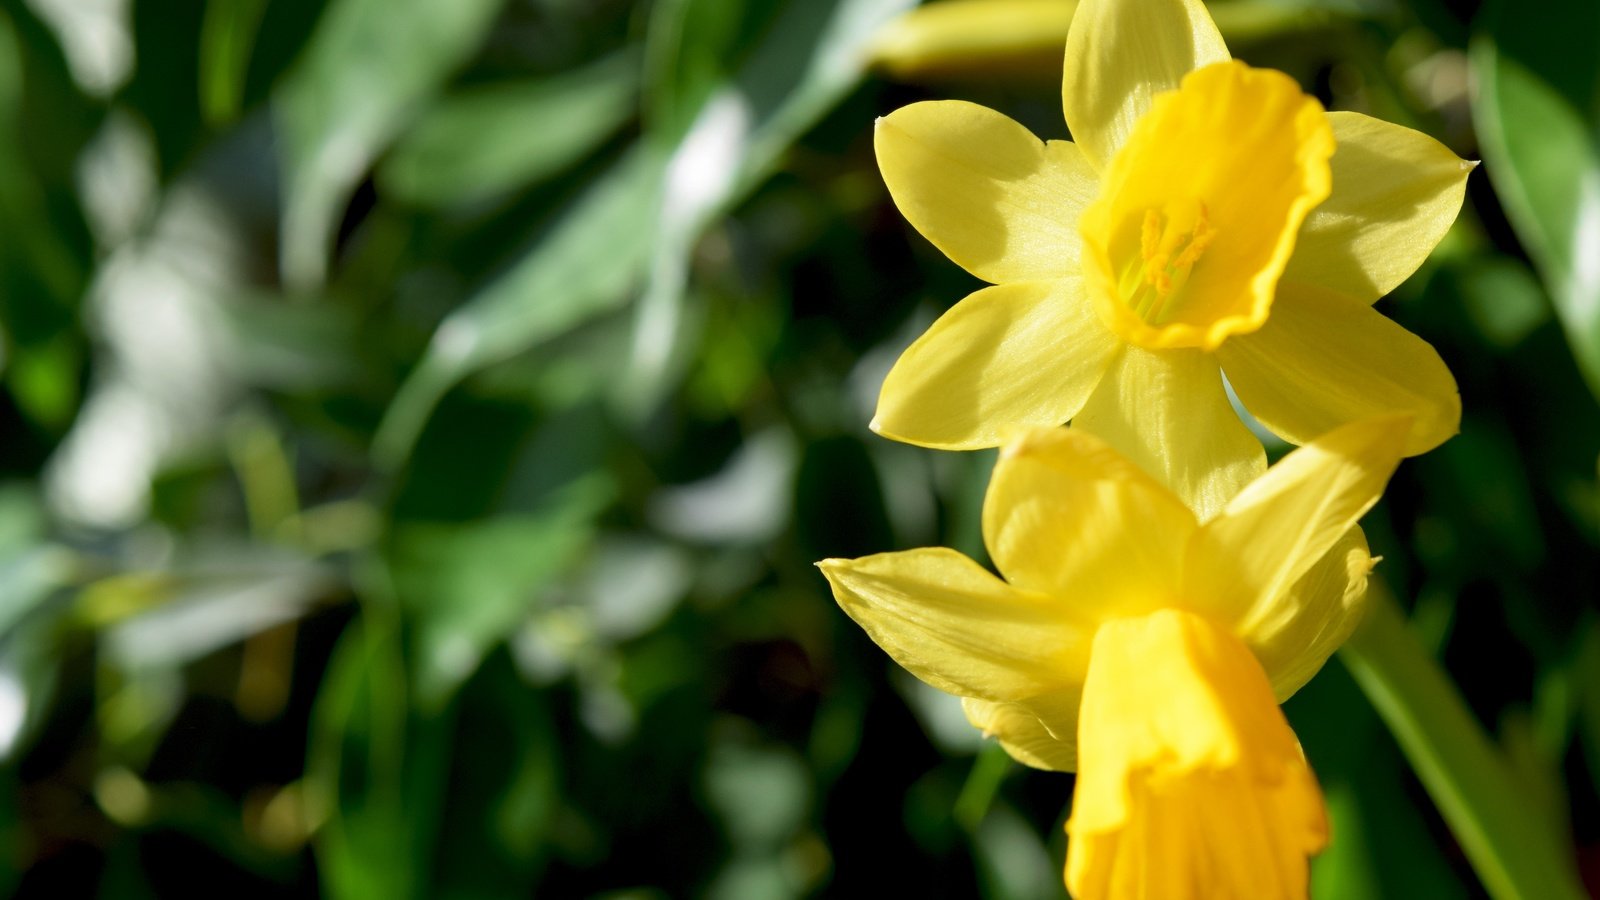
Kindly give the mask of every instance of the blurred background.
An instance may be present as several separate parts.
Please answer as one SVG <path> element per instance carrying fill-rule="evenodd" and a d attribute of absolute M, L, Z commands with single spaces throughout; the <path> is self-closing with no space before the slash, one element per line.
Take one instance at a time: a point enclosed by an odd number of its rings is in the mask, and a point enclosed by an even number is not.
<path fill-rule="evenodd" d="M 1058 898 L 1071 776 L 1027 771 L 978 739 L 956 704 L 901 672 L 835 607 L 813 560 L 943 543 L 983 559 L 977 514 L 993 456 L 897 446 L 866 431 L 881 377 L 906 344 L 976 283 L 909 229 L 886 195 L 871 153 L 872 119 L 919 98 L 961 98 L 987 104 L 1060 139 L 1059 58 L 1073 4 L 1064 0 L 937 0 L 906 20 L 916 0 L 0 0 L 0 889 L 24 896 L 235 896 L 741 898 L 857 895 L 889 877 L 903 895 Z M 1482 166 L 1451 238 L 1382 309 L 1436 345 L 1459 379 L 1466 409 L 1461 436 L 1403 467 L 1367 525 L 1383 575 L 1515 770 L 1528 815 L 1556 825 L 1592 890 L 1600 889 L 1600 54 L 1600 4 L 1553 0 L 1517 17 L 1469 0 L 1219 0 L 1211 8 L 1237 56 L 1290 72 L 1326 103 L 1423 129 Z M 1383 726 L 1337 659 L 1286 708 L 1327 791 L 1336 837 L 1313 873 L 1319 897 L 1468 898 L 1484 890 Z"/>

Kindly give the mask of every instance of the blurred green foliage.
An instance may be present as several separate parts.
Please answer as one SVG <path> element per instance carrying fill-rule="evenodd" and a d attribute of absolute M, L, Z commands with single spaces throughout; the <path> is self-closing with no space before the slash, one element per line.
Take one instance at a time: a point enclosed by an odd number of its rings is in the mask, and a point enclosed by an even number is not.
<path fill-rule="evenodd" d="M 925 96 L 972 98 L 1062 138 L 1054 78 L 972 74 L 934 86 L 897 82 L 868 70 L 871 36 L 913 0 L 451 0 L 213 0 L 182 4 L 0 0 L 0 821 L 0 886 L 23 895 L 144 897 L 206 891 L 369 897 L 779 897 L 859 894 L 888 874 L 905 894 L 1057 897 L 1071 777 L 1024 771 L 980 741 L 951 700 L 903 675 L 833 605 L 811 561 L 937 543 L 981 555 L 977 512 L 993 455 L 932 453 L 879 440 L 865 431 L 880 378 L 909 339 L 975 284 L 908 229 L 887 198 L 870 155 L 872 117 Z M 1386 577 L 1524 781 L 1528 813 L 1559 824 L 1592 889 L 1600 884 L 1600 414 L 1600 66 L 1589 0 L 1543 3 L 1537 16 L 1468 0 L 1222 0 L 1250 30 L 1230 37 L 1243 59 L 1288 70 L 1329 103 L 1422 128 L 1485 165 L 1455 232 L 1429 265 L 1385 303 L 1390 315 L 1437 345 L 1460 379 L 1466 412 L 1460 437 L 1404 467 L 1368 528 Z M 1357 687 L 1336 662 L 1287 707 L 1328 794 L 1337 836 L 1313 872 L 1319 897 L 1472 898 L 1483 890 Z"/>

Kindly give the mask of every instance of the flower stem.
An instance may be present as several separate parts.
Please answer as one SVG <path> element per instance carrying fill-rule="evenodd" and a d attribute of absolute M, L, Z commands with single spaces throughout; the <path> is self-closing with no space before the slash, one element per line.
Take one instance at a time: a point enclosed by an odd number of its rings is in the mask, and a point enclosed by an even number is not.
<path fill-rule="evenodd" d="M 1426 652 L 1385 585 L 1375 579 L 1371 584 L 1367 616 L 1340 656 L 1379 715 L 1383 718 L 1490 894 L 1498 900 L 1583 900 L 1586 895 L 1577 878 L 1570 855 L 1562 852 L 1571 842 L 1530 811 L 1524 795 L 1502 756 L 1474 717 L 1440 665 Z"/>
<path fill-rule="evenodd" d="M 958 824 L 969 833 L 975 834 L 992 804 L 1002 782 L 1010 767 L 1010 758 L 998 743 L 986 742 L 975 759 L 973 767 L 954 805 L 954 817 Z"/>

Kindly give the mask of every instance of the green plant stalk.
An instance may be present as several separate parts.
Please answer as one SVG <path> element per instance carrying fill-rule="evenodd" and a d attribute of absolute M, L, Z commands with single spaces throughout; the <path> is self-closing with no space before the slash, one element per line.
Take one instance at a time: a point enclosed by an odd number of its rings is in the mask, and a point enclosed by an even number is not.
<path fill-rule="evenodd" d="M 1498 900 L 1583 900 L 1587 896 L 1579 882 L 1570 856 L 1560 850 L 1570 844 L 1541 818 L 1532 813 L 1505 760 L 1477 722 L 1442 668 L 1422 646 L 1384 584 L 1373 580 L 1365 620 L 1341 652 L 1341 659 L 1393 734 L 1490 894 Z"/>
<path fill-rule="evenodd" d="M 975 834 L 987 814 L 1010 767 L 1010 757 L 998 743 L 987 741 L 975 759 L 967 780 L 960 792 L 954 805 L 953 815 L 958 824 L 970 834 Z"/>

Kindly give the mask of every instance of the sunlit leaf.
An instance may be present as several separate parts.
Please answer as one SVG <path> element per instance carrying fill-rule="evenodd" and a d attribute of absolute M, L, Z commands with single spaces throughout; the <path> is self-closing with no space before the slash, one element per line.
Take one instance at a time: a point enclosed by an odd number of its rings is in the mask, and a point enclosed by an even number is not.
<path fill-rule="evenodd" d="M 242 549 L 220 549 L 164 576 L 164 590 L 155 606 L 116 621 L 104 629 L 102 639 L 107 661 L 129 669 L 178 667 L 266 629 L 301 617 L 330 587 L 330 573 L 326 568 L 292 554 L 248 546 Z M 119 588 L 102 582 L 89 596 L 107 607 L 117 602 L 109 593 Z"/>
<path fill-rule="evenodd" d="M 1600 6 L 1585 0 L 1566 0 L 1542 5 L 1538 16 L 1523 15 L 1511 3 L 1492 4 L 1473 37 L 1472 63 L 1477 83 L 1474 110 L 1490 175 L 1511 220 L 1548 287 L 1574 355 L 1596 396 L 1600 398 L 1600 257 L 1594 250 L 1600 243 L 1600 62 L 1593 49 L 1594 34 L 1600 33 Z"/>
<path fill-rule="evenodd" d="M 681 297 L 687 280 L 687 257 L 707 223 L 770 175 L 784 151 L 837 102 L 863 74 L 866 41 L 881 23 L 911 5 L 911 0 L 835 0 L 829 3 L 791 1 L 733 78 L 709 95 L 683 139 L 665 153 L 648 138 L 591 188 L 550 233 L 515 266 L 442 323 L 429 350 L 393 402 L 374 445 L 374 456 L 386 467 L 400 464 L 437 400 L 465 374 L 523 351 L 593 316 L 623 305 L 648 272 L 645 298 L 641 301 L 628 389 L 636 399 L 654 397 L 665 384 L 660 376 L 678 344 Z"/>
<path fill-rule="evenodd" d="M 380 188 L 405 201 L 429 207 L 464 205 L 549 177 L 586 155 L 617 131 L 634 111 L 637 88 L 637 64 L 629 55 L 612 57 L 563 76 L 473 87 L 441 98 L 403 137 L 379 170 Z"/>
<path fill-rule="evenodd" d="M 560 491 L 549 508 L 530 515 L 503 516 L 470 523 L 405 523 L 395 533 L 393 555 L 398 592 L 419 626 L 416 680 L 421 704 L 434 709 L 476 669 L 485 651 L 503 639 L 530 613 L 541 589 L 568 570 L 593 538 L 593 517 L 609 495 L 603 483 L 590 479 Z"/>
<path fill-rule="evenodd" d="M 866 70 L 869 41 L 883 24 L 912 5 L 911 0 L 835 0 L 831 3 L 790 2 L 730 79 L 711 90 L 668 161 L 656 226 L 657 234 L 648 281 L 638 307 L 633 357 L 624 399 L 637 410 L 648 409 L 671 383 L 665 376 L 679 345 L 683 300 L 689 277 L 688 258 L 707 225 L 770 175 L 785 150 L 846 94 Z"/>
<path fill-rule="evenodd" d="M 274 101 L 284 173 L 284 209 L 281 234 L 281 267 L 285 281 L 294 289 L 313 289 L 325 279 L 335 226 L 356 184 L 420 103 L 430 98 L 445 79 L 478 47 L 503 0 L 335 0 L 323 14 L 303 56 L 283 80 Z"/>

